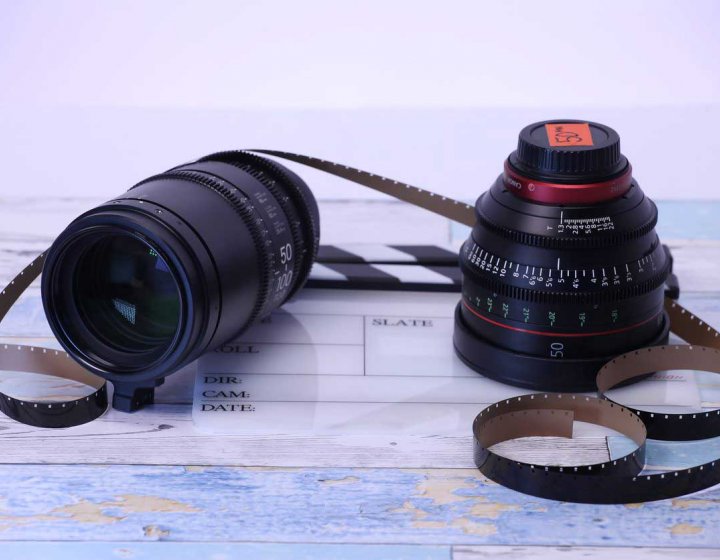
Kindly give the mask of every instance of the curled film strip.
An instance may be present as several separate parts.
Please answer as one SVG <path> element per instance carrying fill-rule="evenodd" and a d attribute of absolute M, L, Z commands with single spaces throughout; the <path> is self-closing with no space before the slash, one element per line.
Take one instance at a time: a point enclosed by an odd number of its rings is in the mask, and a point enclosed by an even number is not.
<path fill-rule="evenodd" d="M 28 425 L 51 428 L 59 428 L 79 425 L 98 418 L 107 408 L 107 386 L 103 379 L 90 373 L 76 362 L 65 352 L 48 348 L 22 345 L 0 344 L 0 370 L 38 373 L 83 384 L 92 389 L 91 394 L 75 399 L 57 402 L 36 401 L 13 397 L 0 392 L 0 411 L 12 419 Z M 3 320 L 13 305 L 21 295 L 41 273 L 45 257 L 44 252 L 34 260 L 14 278 L 0 294 L 0 323 Z"/>
<path fill-rule="evenodd" d="M 671 319 L 672 331 L 691 344 L 649 347 L 626 353 L 608 362 L 597 374 L 598 397 L 557 393 L 527 395 L 499 402 L 483 410 L 473 422 L 474 459 L 481 472 L 494 481 L 520 492 L 545 498 L 584 503 L 620 503 L 643 502 L 676 497 L 705 489 L 720 483 L 720 458 L 691 468 L 654 474 L 643 474 L 647 439 L 688 441 L 720 436 L 720 410 L 681 414 L 666 414 L 628 408 L 606 397 L 606 392 L 622 383 L 658 370 L 689 369 L 720 373 L 720 334 L 674 301 L 666 298 L 665 307 Z M 572 467 L 540 466 L 508 459 L 493 452 L 490 447 L 500 442 L 527 436 L 549 436 L 572 437 L 573 420 L 594 423 L 617 431 L 632 440 L 637 446 L 634 451 L 620 458 L 602 463 Z"/>
<path fill-rule="evenodd" d="M 475 223 L 475 215 L 473 206 L 446 197 L 421 188 L 348 166 L 308 156 L 280 151 L 254 149 L 250 151 L 273 156 L 305 165 L 345 179 L 394 197 L 452 220 L 472 227 Z"/>
<path fill-rule="evenodd" d="M 641 476 L 647 438 L 689 440 L 720 435 L 720 410 L 687 415 L 664 415 L 629 409 L 605 397 L 605 392 L 623 382 L 659 369 L 696 369 L 720 373 L 720 339 L 717 332 L 673 301 L 667 299 L 666 308 L 671 318 L 672 330 L 691 345 L 651 347 L 624 354 L 609 362 L 598 374 L 599 398 L 565 394 L 534 394 L 497 403 L 480 412 L 473 425 L 476 464 L 487 477 L 510 488 L 541 497 L 589 503 L 622 503 L 654 500 L 678 496 L 706 488 L 720 482 L 720 460 L 681 471 Z M 45 348 L 0 344 L 0 370 L 40 373 L 86 384 L 94 391 L 88 396 L 69 401 L 48 403 L 17 399 L 0 393 L 0 411 L 18 421 L 41 427 L 66 427 L 84 423 L 99 417 L 108 406 L 105 381 L 88 372 L 63 352 Z M 571 437 L 574 419 L 603 425 L 624 434 L 636 443 L 637 449 L 624 457 L 604 463 L 574 467 L 538 466 L 507 459 L 491 451 L 493 444 L 520 437 L 549 435 Z M 473 207 L 416 187 L 350 167 L 307 156 L 269 150 L 252 150 L 308 166 L 371 188 L 471 227 L 475 220 Z M 0 294 L 0 322 L 23 292 L 41 272 L 44 255 L 40 255 L 13 280 Z"/>

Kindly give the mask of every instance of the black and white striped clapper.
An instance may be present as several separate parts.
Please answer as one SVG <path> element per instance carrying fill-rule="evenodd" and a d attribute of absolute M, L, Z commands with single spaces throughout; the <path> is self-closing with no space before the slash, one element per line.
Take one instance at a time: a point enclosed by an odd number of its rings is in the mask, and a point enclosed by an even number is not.
<path fill-rule="evenodd" d="M 461 284 L 461 276 L 458 264 L 458 253 L 450 249 L 428 245 L 391 245 L 369 244 L 350 244 L 346 245 L 321 245 L 307 285 L 310 288 L 356 289 L 459 292 Z"/>

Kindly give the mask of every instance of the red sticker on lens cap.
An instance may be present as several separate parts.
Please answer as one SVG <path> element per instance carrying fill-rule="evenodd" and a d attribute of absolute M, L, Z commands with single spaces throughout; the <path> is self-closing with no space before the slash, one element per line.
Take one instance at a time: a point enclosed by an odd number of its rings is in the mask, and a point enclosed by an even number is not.
<path fill-rule="evenodd" d="M 584 146 L 593 146 L 593 142 L 591 132 L 588 123 L 550 123 L 545 125 L 547 135 L 550 146 L 557 147 Z"/>

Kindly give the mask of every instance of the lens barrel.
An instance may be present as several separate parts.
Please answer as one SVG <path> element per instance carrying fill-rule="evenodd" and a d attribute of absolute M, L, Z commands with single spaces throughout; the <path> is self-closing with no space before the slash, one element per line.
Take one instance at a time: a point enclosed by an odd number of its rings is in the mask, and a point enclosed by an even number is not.
<path fill-rule="evenodd" d="M 595 390 L 595 375 L 602 365 L 622 352 L 666 342 L 670 323 L 663 309 L 665 282 L 671 270 L 671 258 L 655 232 L 657 209 L 632 177 L 630 164 L 620 151 L 619 135 L 607 126 L 582 121 L 564 120 L 538 122 L 521 130 L 517 150 L 505 161 L 505 170 L 490 189 L 479 197 L 475 206 L 477 222 L 460 253 L 463 287 L 462 299 L 456 310 L 454 343 L 457 354 L 471 368 L 498 381 L 535 390 L 586 391 Z"/>
<path fill-rule="evenodd" d="M 65 350 L 88 369 L 114 383 L 113 407 L 130 412 L 153 400 L 153 390 L 168 375 L 210 350 L 233 338 L 286 301 L 304 285 L 317 252 L 319 237 L 319 215 L 316 201 L 306 184 L 290 170 L 268 159 L 244 151 L 216 153 L 142 181 L 121 196 L 77 217 L 57 238 L 47 254 L 42 281 L 42 297 L 49 324 Z"/>

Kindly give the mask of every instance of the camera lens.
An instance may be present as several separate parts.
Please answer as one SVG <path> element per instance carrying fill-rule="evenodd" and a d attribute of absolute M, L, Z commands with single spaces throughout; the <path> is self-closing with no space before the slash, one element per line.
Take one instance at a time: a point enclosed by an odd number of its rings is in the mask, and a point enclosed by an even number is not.
<path fill-rule="evenodd" d="M 92 372 L 114 382 L 114 407 L 131 411 L 152 400 L 152 390 L 168 375 L 210 350 L 233 338 L 286 301 L 304 285 L 316 254 L 319 237 L 318 207 L 307 185 L 288 169 L 265 158 L 246 152 L 222 152 L 185 164 L 140 182 L 121 196 L 77 217 L 57 238 L 47 254 L 42 281 L 43 304 L 51 328 L 67 352 Z"/>
<path fill-rule="evenodd" d="M 459 357 L 472 368 L 498 381 L 537 390 L 581 391 L 594 389 L 597 370 L 615 355 L 646 345 L 661 344 L 667 340 L 669 322 L 663 309 L 664 286 L 672 261 L 654 230 L 658 210 L 633 179 L 630 164 L 620 151 L 620 137 L 608 126 L 580 121 L 542 121 L 521 130 L 517 150 L 506 160 L 504 173 L 476 202 L 477 223 L 461 250 L 460 260 L 463 277 L 463 296 L 456 312 L 454 342 Z"/>

